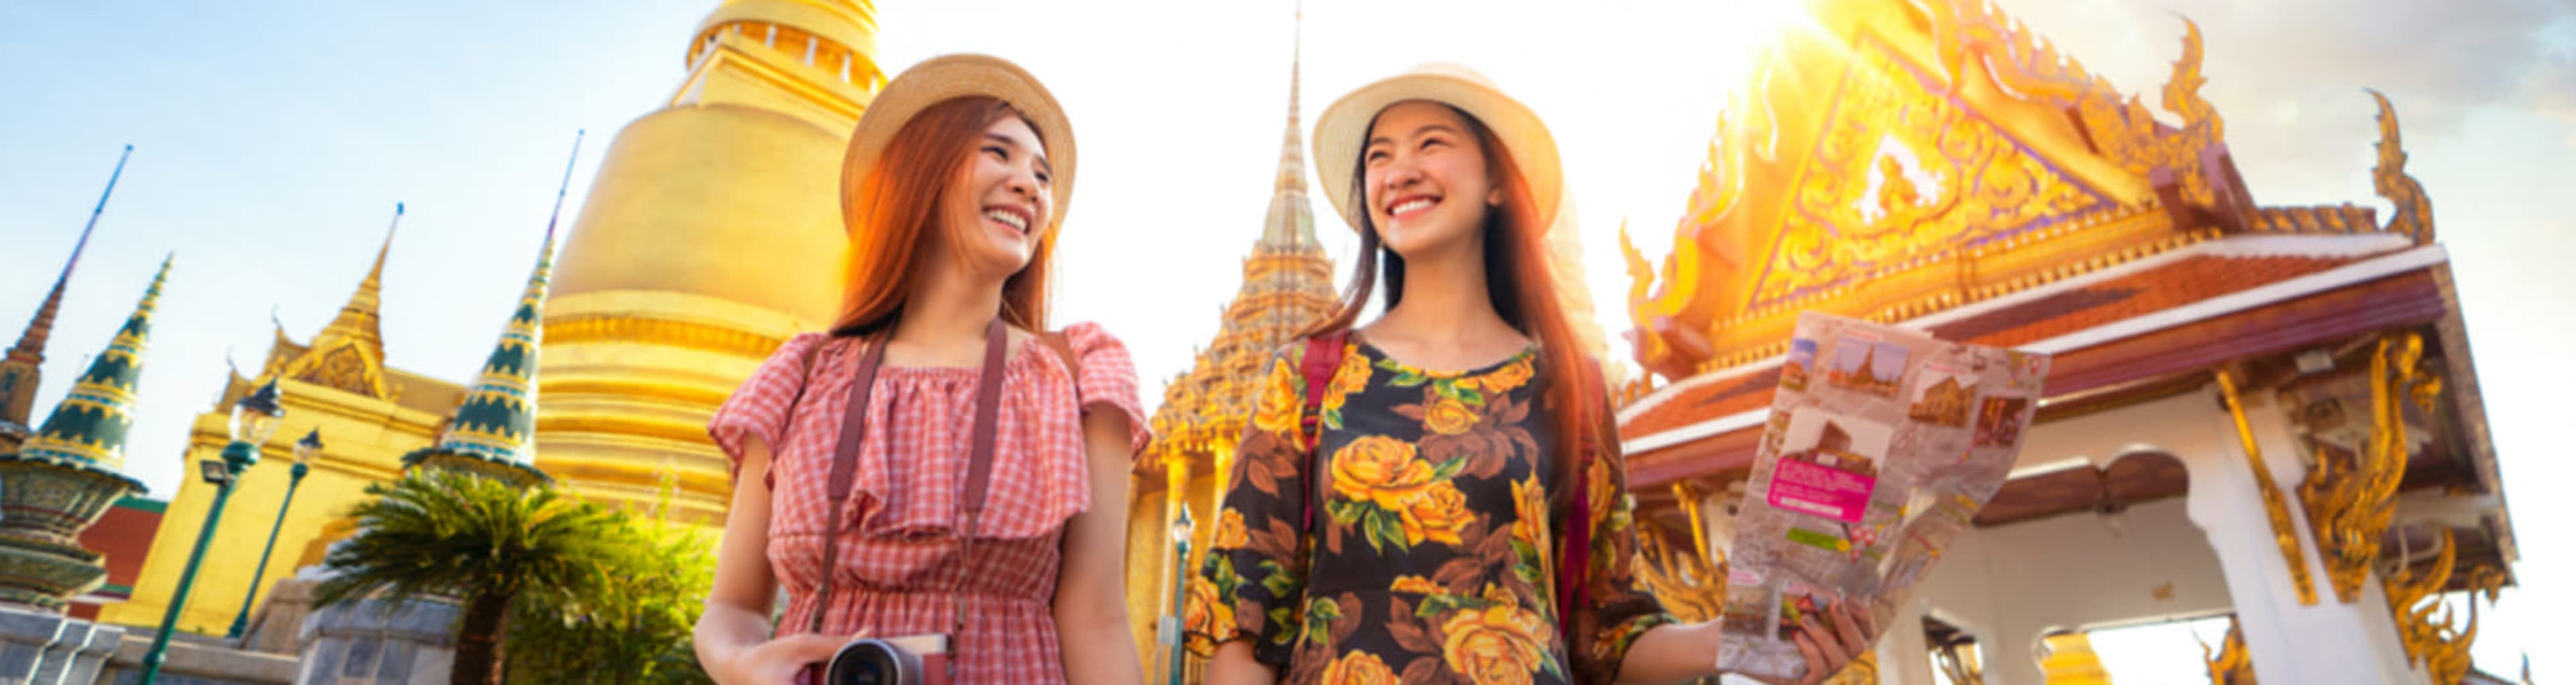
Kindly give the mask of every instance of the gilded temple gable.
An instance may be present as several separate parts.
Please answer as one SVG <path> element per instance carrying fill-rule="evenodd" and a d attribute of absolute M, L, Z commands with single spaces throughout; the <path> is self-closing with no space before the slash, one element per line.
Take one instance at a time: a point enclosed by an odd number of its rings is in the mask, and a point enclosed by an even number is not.
<path fill-rule="evenodd" d="M 1966 248 L 1999 242 L 2118 205 L 2098 188 L 2066 173 L 2030 145 L 1947 89 L 1931 74 L 1905 59 L 1893 44 L 1866 37 L 1855 46 L 1852 63 L 1795 182 L 1767 258 L 1743 307 L 1753 311 L 1790 303 L 1802 297 L 1853 284 L 1879 272 L 1912 266 Z"/>
<path fill-rule="evenodd" d="M 2261 207 L 2253 201 L 2226 147 L 2224 119 L 2201 95 L 2203 46 L 2199 27 L 2184 19 L 2179 54 L 2152 110 L 2137 95 L 2126 95 L 1984 0 L 1852 0 L 1811 5 L 1819 31 L 1791 31 L 1758 57 L 1749 87 L 1718 119 L 1708 158 L 1659 270 L 1624 240 L 1631 277 L 1631 338 L 1640 364 L 1672 380 L 1773 355 L 1798 312 L 1812 310 L 1880 321 L 1912 320 L 2219 237 L 2244 234 L 2397 235 L 2418 246 L 2432 242 L 2430 204 L 2420 184 L 2405 172 L 2394 107 L 2376 93 L 2382 126 L 2373 188 L 2397 209 L 2386 221 L 2365 206 Z"/>
<path fill-rule="evenodd" d="M 313 340 L 312 344 L 280 362 L 275 355 L 263 375 L 274 375 L 381 400 L 394 401 L 398 390 L 388 383 L 380 326 L 382 276 L 396 230 L 404 212 L 400 202 L 371 268 L 338 314 Z M 290 345 L 281 328 L 277 335 L 282 349 Z"/>

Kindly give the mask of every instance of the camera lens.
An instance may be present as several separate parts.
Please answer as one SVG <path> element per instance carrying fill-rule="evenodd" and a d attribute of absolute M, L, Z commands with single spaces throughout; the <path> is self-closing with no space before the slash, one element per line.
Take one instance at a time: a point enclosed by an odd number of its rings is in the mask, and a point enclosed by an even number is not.
<path fill-rule="evenodd" d="M 893 674 L 887 672 L 886 664 L 875 662 L 862 662 L 853 665 L 841 680 L 840 685 L 892 685 L 891 680 Z"/>
<path fill-rule="evenodd" d="M 847 645 L 837 652 L 827 668 L 825 680 L 828 685 L 918 685 L 921 669 L 919 657 L 904 650 L 876 640 L 861 640 Z"/>

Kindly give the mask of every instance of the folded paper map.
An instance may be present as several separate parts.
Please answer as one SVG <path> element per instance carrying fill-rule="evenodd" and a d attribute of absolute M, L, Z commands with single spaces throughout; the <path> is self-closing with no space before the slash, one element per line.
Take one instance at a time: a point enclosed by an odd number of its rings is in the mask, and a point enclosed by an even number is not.
<path fill-rule="evenodd" d="M 2032 418 L 2050 360 L 2044 355 L 1940 341 L 1914 331 L 1808 312 L 1800 317 L 1735 525 L 1718 667 L 1728 672 L 1782 678 L 1801 678 L 1806 665 L 1794 641 L 1799 625 L 1833 602 L 1847 601 L 1885 626 L 1949 544 L 2002 484 L 2016 460 L 2023 433 Z"/>

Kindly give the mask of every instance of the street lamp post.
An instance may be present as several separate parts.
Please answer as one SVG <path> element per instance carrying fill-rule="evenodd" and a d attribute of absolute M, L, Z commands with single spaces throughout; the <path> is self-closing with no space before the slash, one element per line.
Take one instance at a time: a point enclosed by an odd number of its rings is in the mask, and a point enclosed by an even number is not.
<path fill-rule="evenodd" d="M 231 441 L 223 450 L 221 460 L 200 461 L 201 477 L 218 488 L 194 548 L 169 604 L 151 647 L 142 660 L 143 670 L 137 685 L 153 685 L 166 659 L 167 647 L 226 503 L 239 476 L 258 461 L 260 447 L 272 434 L 284 412 L 279 402 L 279 391 L 274 379 L 236 403 L 231 428 Z"/>
<path fill-rule="evenodd" d="M 1186 590 L 1190 573 L 1188 566 L 1190 541 L 1193 525 L 1188 506 L 1183 504 L 1171 530 L 1176 553 L 1174 565 L 1173 613 L 1168 619 L 1170 628 L 1165 635 L 1165 646 L 1169 654 L 1167 681 L 1172 685 L 1183 685 L 1184 675 L 1186 632 Z"/>
<path fill-rule="evenodd" d="M 247 627 L 247 618 L 257 597 L 267 564 L 300 482 L 308 475 L 311 462 L 318 457 L 324 446 L 316 427 L 294 445 L 295 461 L 290 470 L 290 484 L 278 513 L 243 605 L 228 633 L 230 639 L 242 639 Z"/>

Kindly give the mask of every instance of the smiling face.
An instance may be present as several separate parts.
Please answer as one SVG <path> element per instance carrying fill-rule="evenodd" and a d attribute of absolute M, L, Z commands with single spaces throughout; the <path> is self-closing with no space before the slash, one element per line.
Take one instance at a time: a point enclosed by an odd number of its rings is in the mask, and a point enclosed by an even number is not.
<path fill-rule="evenodd" d="M 1489 214 L 1503 199 L 1502 191 L 1492 182 L 1491 166 L 1473 124 L 1455 109 L 1432 101 L 1405 101 L 1388 107 L 1377 115 L 1361 153 L 1364 199 L 1368 217 L 1386 246 L 1398 254 L 1413 257 L 1465 244 L 1480 234 Z"/>
<path fill-rule="evenodd" d="M 1027 265 L 1052 220 L 1051 166 L 1036 132 L 1020 117 L 1007 115 L 986 129 L 974 146 L 951 191 L 947 230 L 933 233 L 953 255 L 974 269 L 1014 274 Z"/>

